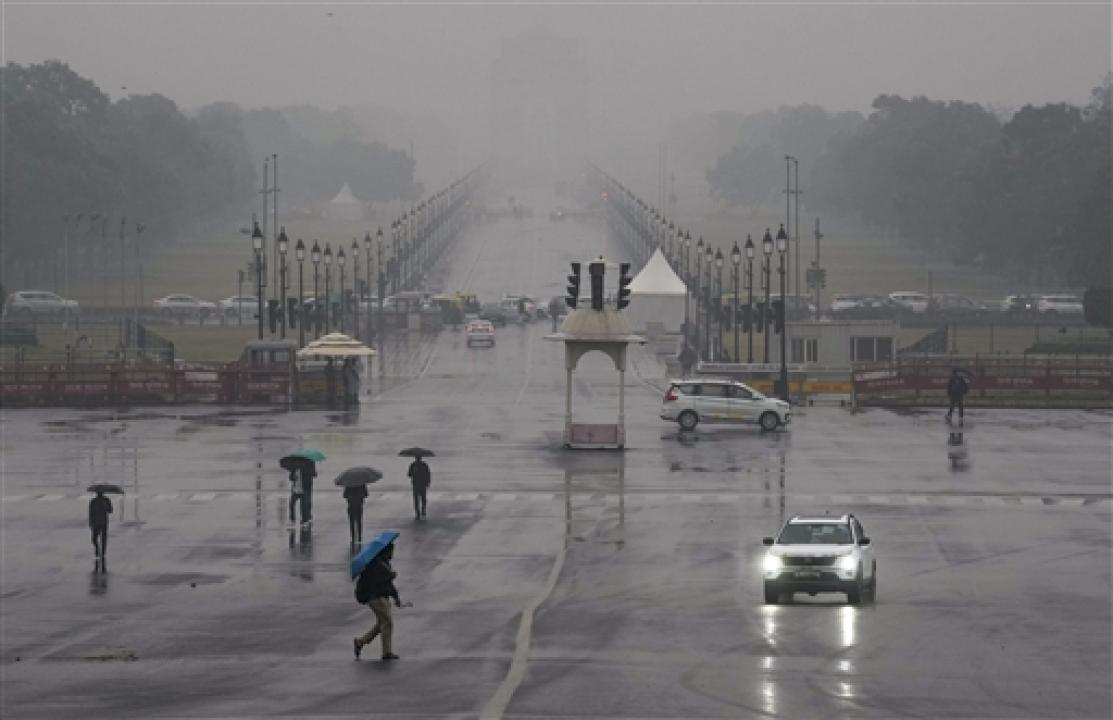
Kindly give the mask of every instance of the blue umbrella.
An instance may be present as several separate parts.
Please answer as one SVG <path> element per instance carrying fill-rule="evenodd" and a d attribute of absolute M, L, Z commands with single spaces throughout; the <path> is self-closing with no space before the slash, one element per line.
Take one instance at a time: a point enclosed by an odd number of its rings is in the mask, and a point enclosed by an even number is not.
<path fill-rule="evenodd" d="M 350 567 L 352 579 L 358 577 L 365 567 L 385 548 L 399 536 L 399 532 L 395 530 L 386 530 L 381 532 L 375 537 L 371 539 L 351 561 Z"/>
<path fill-rule="evenodd" d="M 291 470 L 305 461 L 314 462 L 320 462 L 326 460 L 325 455 L 316 449 L 306 448 L 302 448 L 280 459 L 279 464 L 284 469 Z"/>

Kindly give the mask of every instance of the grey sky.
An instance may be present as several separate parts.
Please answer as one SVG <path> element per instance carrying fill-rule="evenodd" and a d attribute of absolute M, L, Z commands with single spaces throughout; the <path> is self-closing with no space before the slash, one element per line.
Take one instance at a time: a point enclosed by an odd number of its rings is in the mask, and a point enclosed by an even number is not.
<path fill-rule="evenodd" d="M 883 92 L 979 101 L 1008 106 L 1063 100 L 1081 103 L 1110 67 L 1110 5 L 988 5 L 704 5 L 608 6 L 504 5 L 438 6 L 301 4 L 297 5 L 225 5 L 218 2 L 204 5 L 146 3 L 142 5 L 7 5 L 4 11 L 5 60 L 26 63 L 59 57 L 117 97 L 123 84 L 132 92 L 162 92 L 188 108 L 222 98 L 246 105 L 312 103 L 328 107 L 374 102 L 406 110 L 432 111 L 459 128 L 462 142 L 486 145 L 490 63 L 498 53 L 500 38 L 540 25 L 579 40 L 590 67 L 590 94 L 597 139 L 619 137 L 623 126 L 647 140 L 673 117 L 707 109 L 756 110 L 810 101 L 834 109 L 867 109 L 872 98 Z"/>

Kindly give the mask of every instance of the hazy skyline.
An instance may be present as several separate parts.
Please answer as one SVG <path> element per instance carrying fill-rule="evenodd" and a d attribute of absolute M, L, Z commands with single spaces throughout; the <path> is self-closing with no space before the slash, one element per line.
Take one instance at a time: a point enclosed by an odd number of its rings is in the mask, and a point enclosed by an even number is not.
<path fill-rule="evenodd" d="M 622 143 L 630 153 L 657 139 L 671 120 L 697 112 L 720 110 L 753 111 L 809 102 L 831 109 L 867 111 L 873 98 L 882 92 L 974 101 L 1007 107 L 1062 101 L 1081 103 L 1110 69 L 1110 5 L 910 4 L 715 5 L 692 3 L 665 5 L 339 5 L 325 2 L 290 5 L 244 4 L 7 4 L 4 9 L 4 61 L 26 63 L 59 58 L 112 94 L 160 92 L 188 109 L 221 99 L 251 106 L 308 103 L 328 107 L 380 104 L 404 111 L 435 114 L 456 128 L 461 144 L 487 150 L 491 66 L 502 40 L 538 26 L 577 40 L 589 67 L 589 98 L 593 143 Z"/>

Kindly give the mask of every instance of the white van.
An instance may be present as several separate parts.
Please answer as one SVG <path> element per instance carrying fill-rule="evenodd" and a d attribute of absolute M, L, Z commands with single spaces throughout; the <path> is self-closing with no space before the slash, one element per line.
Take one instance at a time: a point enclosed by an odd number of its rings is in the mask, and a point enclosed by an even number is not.
<path fill-rule="evenodd" d="M 914 291 L 897 291 L 889 294 L 889 299 L 894 303 L 914 313 L 926 313 L 929 303 L 929 297 L 922 293 Z"/>

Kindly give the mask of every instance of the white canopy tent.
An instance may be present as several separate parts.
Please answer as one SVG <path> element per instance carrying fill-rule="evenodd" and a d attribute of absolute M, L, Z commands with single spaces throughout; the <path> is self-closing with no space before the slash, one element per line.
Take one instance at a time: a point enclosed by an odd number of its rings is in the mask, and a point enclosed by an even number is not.
<path fill-rule="evenodd" d="M 646 330 L 652 325 L 660 326 L 665 333 L 679 333 L 683 326 L 686 289 L 686 285 L 671 268 L 661 251 L 657 249 L 641 271 L 631 282 L 629 286 L 631 293 L 629 306 L 625 312 L 631 329 Z"/>
<path fill-rule="evenodd" d="M 326 215 L 329 220 L 344 222 L 361 222 L 363 218 L 363 209 L 362 204 L 355 196 L 346 182 L 339 192 L 328 204 L 326 211 Z"/>

